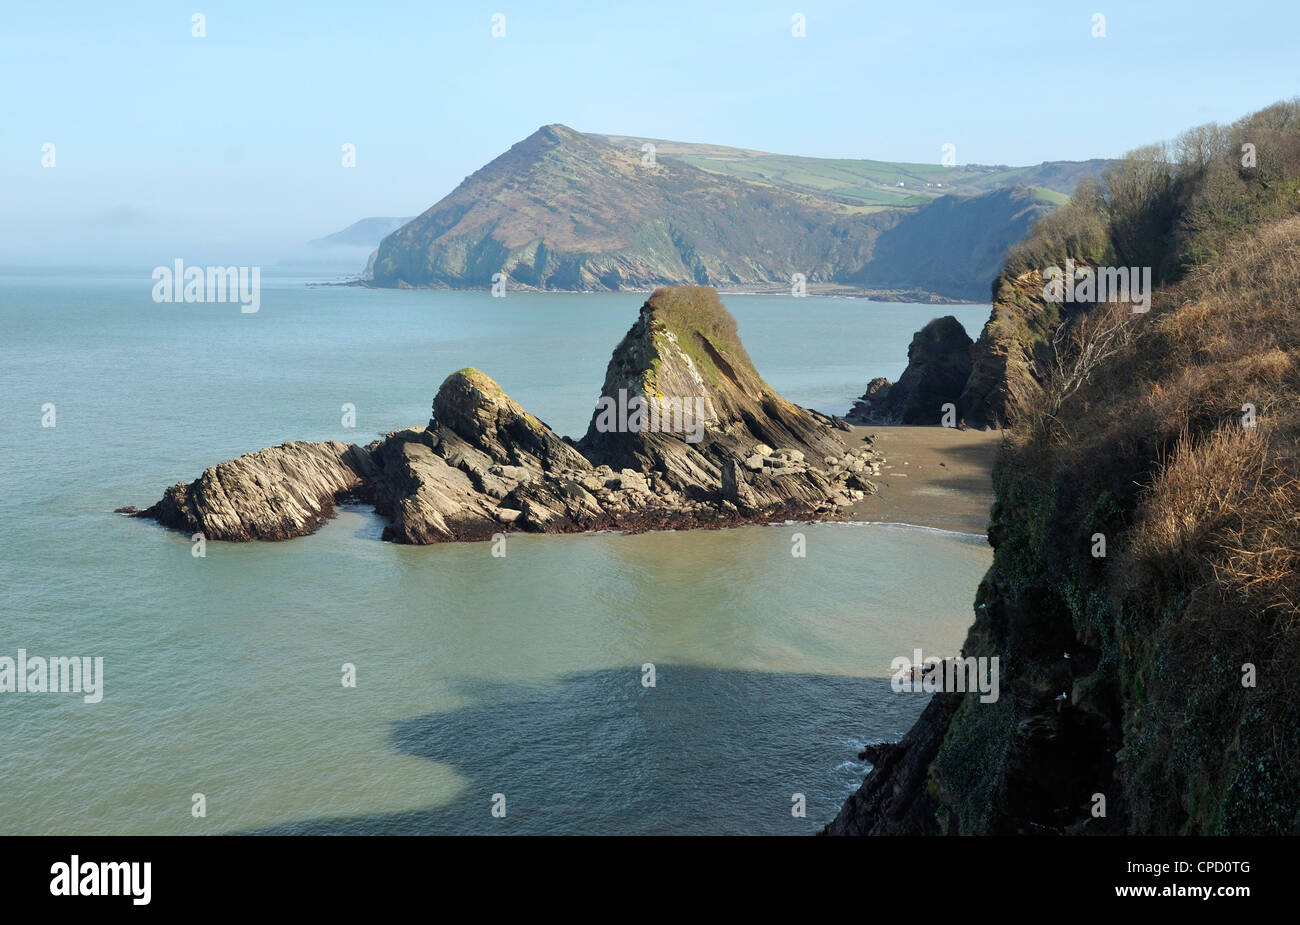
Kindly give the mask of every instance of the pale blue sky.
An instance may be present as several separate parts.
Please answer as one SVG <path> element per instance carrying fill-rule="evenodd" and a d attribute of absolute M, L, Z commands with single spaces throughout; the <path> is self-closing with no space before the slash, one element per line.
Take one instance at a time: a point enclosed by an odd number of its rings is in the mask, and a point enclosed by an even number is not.
<path fill-rule="evenodd" d="M 1291 0 L 1236 5 L 1190 0 L 1011 0 L 976 2 L 586 3 L 213 2 L 58 3 L 8 4 L 0 25 L 0 199 L 0 263 L 169 262 L 176 253 L 243 262 L 269 262 L 305 241 L 367 216 L 418 214 L 452 189 L 465 176 L 544 123 L 562 122 L 580 130 L 712 142 L 787 153 L 936 162 L 946 141 L 955 144 L 960 162 L 1022 164 L 1113 155 L 1206 121 L 1225 122 L 1300 91 L 1295 48 L 1300 5 Z M 340 167 L 342 143 L 357 145 L 357 168 Z M 191 37 L 191 14 L 205 13 L 207 37 Z M 806 16 L 807 38 L 791 37 L 791 15 Z M 1106 14 L 1106 38 L 1091 37 L 1093 13 Z M 56 168 L 40 166 L 45 142 L 56 144 Z M 491 16 L 505 13 L 506 37 L 491 37 Z"/>

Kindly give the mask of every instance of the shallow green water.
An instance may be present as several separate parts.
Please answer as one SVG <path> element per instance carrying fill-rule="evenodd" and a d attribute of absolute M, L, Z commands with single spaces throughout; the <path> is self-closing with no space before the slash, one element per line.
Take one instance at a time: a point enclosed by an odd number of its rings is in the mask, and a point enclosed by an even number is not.
<path fill-rule="evenodd" d="M 315 536 L 280 544 L 212 544 L 196 559 L 186 537 L 110 513 L 121 504 L 144 505 L 213 462 L 288 439 L 370 440 L 376 433 L 426 421 L 433 393 L 448 371 L 474 364 L 561 433 L 583 431 L 611 352 L 644 296 L 398 292 L 311 288 L 292 278 L 265 279 L 261 311 L 243 316 L 234 305 L 154 305 L 147 272 L 0 276 L 0 385 L 7 409 L 0 417 L 0 655 L 103 656 L 104 700 L 90 705 L 74 694 L 0 693 L 0 834 L 282 831 L 535 832 L 811 832 L 827 821 L 862 775 L 861 744 L 900 736 L 923 706 L 921 695 L 891 693 L 885 680 L 893 656 L 954 652 L 969 625 L 974 589 L 991 556 L 982 538 L 882 525 L 783 525 L 634 536 L 511 537 L 501 559 L 485 543 L 413 548 L 379 542 L 380 520 L 362 508 L 348 508 Z M 955 313 L 974 333 L 988 306 L 937 309 L 836 299 L 735 296 L 726 298 L 759 371 L 792 401 L 842 413 L 871 376 L 899 373 L 911 333 L 936 313 Z M 342 403 L 357 405 L 357 429 L 341 426 Z M 192 794 L 206 794 L 207 818 L 191 817 Z M 806 795 L 807 818 L 791 817 L 792 793 Z M 807 558 L 790 556 L 794 532 L 807 536 Z M 356 688 L 340 685 L 343 663 L 356 665 Z M 506 818 L 490 815 L 494 793 L 506 794 Z M 40 426 L 44 403 L 56 404 L 56 427 Z M 644 664 L 655 665 L 656 686 L 642 686 Z"/>

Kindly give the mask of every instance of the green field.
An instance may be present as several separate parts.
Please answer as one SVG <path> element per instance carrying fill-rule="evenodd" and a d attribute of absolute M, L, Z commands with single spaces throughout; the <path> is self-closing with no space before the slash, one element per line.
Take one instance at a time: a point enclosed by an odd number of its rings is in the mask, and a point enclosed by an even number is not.
<path fill-rule="evenodd" d="M 1069 192 L 1041 185 L 1041 167 L 1010 167 L 952 166 L 851 159 L 831 159 L 765 154 L 741 157 L 689 154 L 665 154 L 712 173 L 786 189 L 792 189 L 856 204 L 899 207 L 918 205 L 944 195 L 974 195 L 1018 183 L 1033 186 L 1042 193 L 1041 198 L 1058 204 L 1068 200 L 1074 184 L 1070 184 Z"/>
<path fill-rule="evenodd" d="M 1051 162 L 1022 167 L 970 165 L 944 166 L 939 163 L 914 163 L 845 158 L 823 158 L 776 154 L 740 148 L 618 136 L 595 136 L 614 144 L 639 147 L 648 141 L 655 145 L 657 156 L 672 158 L 719 175 L 832 200 L 867 210 L 916 206 L 945 195 L 975 195 L 1018 184 L 1034 188 L 1036 198 L 1059 205 L 1068 200 L 1082 177 L 1101 173 L 1105 161 Z"/>

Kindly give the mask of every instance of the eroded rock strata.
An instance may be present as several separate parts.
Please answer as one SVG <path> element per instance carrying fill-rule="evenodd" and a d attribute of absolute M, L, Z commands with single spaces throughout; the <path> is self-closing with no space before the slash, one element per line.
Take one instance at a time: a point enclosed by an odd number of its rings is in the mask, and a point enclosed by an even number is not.
<path fill-rule="evenodd" d="M 165 525 L 188 532 L 202 532 L 206 537 L 230 540 L 278 540 L 311 534 L 331 516 L 335 503 L 350 495 L 360 494 L 375 470 L 370 454 L 357 446 L 332 441 L 319 443 L 293 442 L 251 453 L 208 468 L 196 482 L 171 486 L 157 504 L 136 515 L 154 519 Z"/>
<path fill-rule="evenodd" d="M 215 540 L 285 539 L 312 533 L 331 515 L 334 505 L 349 498 L 369 502 L 388 520 L 384 539 L 413 544 L 485 539 L 509 529 L 548 533 L 713 526 L 769 519 L 828 517 L 876 488 L 869 478 L 877 456 L 868 444 L 846 445 L 843 423 L 787 402 L 761 378 L 741 344 L 734 321 L 710 287 L 657 289 L 611 357 L 602 395 L 585 436 L 577 442 L 561 437 L 515 402 L 487 374 L 468 368 L 449 375 L 437 392 L 429 425 L 394 432 L 364 447 L 339 443 L 286 443 L 210 467 L 194 483 L 173 485 L 158 503 L 137 515 Z"/>

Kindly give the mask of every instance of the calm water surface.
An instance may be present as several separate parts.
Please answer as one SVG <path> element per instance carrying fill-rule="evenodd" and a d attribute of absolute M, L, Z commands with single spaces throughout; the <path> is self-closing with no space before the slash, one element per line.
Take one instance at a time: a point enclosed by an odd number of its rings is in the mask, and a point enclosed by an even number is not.
<path fill-rule="evenodd" d="M 924 705 L 920 695 L 891 693 L 886 678 L 895 655 L 954 653 L 963 639 L 977 582 L 992 558 L 983 538 L 888 526 L 778 525 L 685 533 L 510 538 L 505 558 L 493 558 L 487 543 L 404 548 L 379 541 L 382 522 L 364 508 L 349 508 L 314 536 L 280 544 L 208 544 L 205 558 L 194 558 L 187 537 L 110 513 L 119 505 L 152 503 L 170 483 L 192 480 L 209 464 L 288 439 L 367 441 L 382 432 L 427 421 L 432 397 L 447 372 L 473 364 L 562 434 L 584 431 L 612 348 L 630 326 L 645 295 L 405 292 L 306 287 L 303 279 L 267 275 L 259 313 L 242 315 L 236 305 L 155 305 L 147 268 L 138 272 L 0 273 L 0 436 L 0 655 L 102 656 L 104 700 L 88 705 L 78 695 L 0 693 L 0 834 L 290 832 L 736 832 L 808 834 L 829 820 L 866 770 L 855 756 L 863 743 L 900 737 Z M 747 348 L 764 377 L 794 402 L 842 414 L 871 377 L 901 373 L 911 333 L 936 314 L 954 314 L 975 334 L 989 306 L 931 307 L 811 297 L 727 296 Z M 192 794 L 206 794 L 207 818 L 191 817 Z M 792 793 L 806 795 L 807 818 L 791 817 Z M 807 558 L 791 557 L 793 533 L 806 534 Z M 343 403 L 357 406 L 357 428 L 341 426 Z M 343 663 L 356 665 L 356 689 L 340 684 Z M 41 427 L 43 404 L 55 404 L 56 427 Z M 496 793 L 506 797 L 505 819 L 490 814 Z M 643 665 L 654 665 L 655 687 L 643 687 Z"/>

